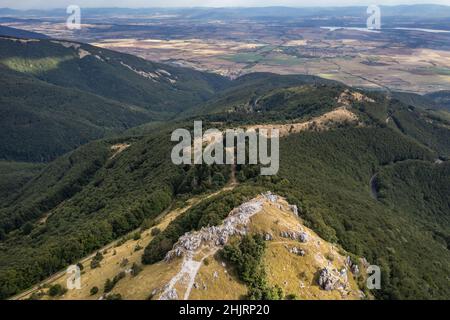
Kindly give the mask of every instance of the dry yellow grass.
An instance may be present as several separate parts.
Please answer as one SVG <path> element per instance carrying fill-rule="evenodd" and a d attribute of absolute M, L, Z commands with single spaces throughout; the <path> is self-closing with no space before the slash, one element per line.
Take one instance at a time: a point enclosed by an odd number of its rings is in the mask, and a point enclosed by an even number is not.
<path fill-rule="evenodd" d="M 120 143 L 118 144 L 112 145 L 110 149 L 114 152 L 113 153 L 110 158 L 111 159 L 115 158 L 116 156 L 131 146 L 132 145 L 124 143 Z"/>
<path fill-rule="evenodd" d="M 268 280 L 271 285 L 277 285 L 281 287 L 285 294 L 295 294 L 298 299 L 306 299 L 310 300 L 321 299 L 360 299 L 360 295 L 358 287 L 353 278 L 349 276 L 349 280 L 350 294 L 343 294 L 337 290 L 327 291 L 321 290 L 317 283 L 317 274 L 319 270 L 325 267 L 335 268 L 339 270 L 345 267 L 345 257 L 339 253 L 340 250 L 334 245 L 327 242 L 322 239 L 314 232 L 302 224 L 300 219 L 293 215 L 287 208 L 287 204 L 280 209 L 278 204 L 266 204 L 263 211 L 252 218 L 251 228 L 251 232 L 256 233 L 263 233 L 270 232 L 273 236 L 273 240 L 267 242 L 267 247 L 265 257 L 265 262 Z M 280 233 L 287 230 L 301 230 L 309 235 L 309 239 L 305 244 L 295 240 L 281 238 Z M 305 256 L 299 256 L 289 251 L 293 246 L 306 251 Z M 332 256 L 332 261 L 328 260 Z"/>
<path fill-rule="evenodd" d="M 247 227 L 250 234 L 259 234 L 268 233 L 272 234 L 273 240 L 267 242 L 267 248 L 264 263 L 266 268 L 269 284 L 281 286 L 285 294 L 293 294 L 300 299 L 358 299 L 362 298 L 358 286 L 349 272 L 347 290 L 336 289 L 331 291 L 324 291 L 317 285 L 317 276 L 319 271 L 326 267 L 337 270 L 345 269 L 345 256 L 341 254 L 339 248 L 323 240 L 311 230 L 303 225 L 300 219 L 294 215 L 285 200 L 281 199 L 275 203 L 265 202 L 262 210 L 254 215 Z M 174 269 L 178 269 L 179 274 L 173 287 L 176 291 L 178 298 L 199 299 L 239 299 L 245 296 L 247 289 L 245 285 L 238 280 L 232 268 L 219 258 L 219 254 L 211 255 L 217 250 L 214 246 L 204 244 L 194 253 L 193 260 L 202 263 L 199 269 L 194 275 L 194 285 L 190 293 L 186 294 L 189 286 L 188 276 L 178 277 L 182 272 L 181 262 L 184 258 L 175 258 L 166 264 L 170 265 L 174 264 Z M 279 235 L 283 231 L 301 231 L 308 233 L 309 239 L 305 244 L 295 240 L 283 238 Z M 301 256 L 289 252 L 294 247 L 305 250 L 307 255 Z M 234 236 L 229 241 L 239 241 L 238 237 Z M 160 293 L 165 286 L 164 284 L 159 288 Z"/>
<path fill-rule="evenodd" d="M 193 287 L 189 299 L 196 300 L 208 299 L 215 300 L 221 300 L 225 299 L 230 300 L 236 300 L 242 298 L 247 292 L 246 285 L 237 280 L 232 268 L 216 256 L 207 259 L 207 265 L 204 264 L 199 271 L 196 278 L 196 283 L 198 284 L 198 288 Z M 217 277 L 213 276 L 217 272 Z"/>
<path fill-rule="evenodd" d="M 60 298 L 68 300 L 89 299 L 99 299 L 103 292 L 103 288 L 107 279 L 111 279 L 122 271 L 128 270 L 134 263 L 141 264 L 143 249 L 136 251 L 137 246 L 145 248 L 152 239 L 151 232 L 147 230 L 141 233 L 141 239 L 137 240 L 129 240 L 118 246 L 114 246 L 103 253 L 104 258 L 101 262 L 101 266 L 94 269 L 89 268 L 92 258 L 83 263 L 84 269 L 81 276 L 81 289 L 70 290 Z M 118 282 L 112 293 L 121 293 L 124 298 L 133 299 L 147 299 L 154 288 L 170 278 L 174 269 L 174 265 L 170 266 L 164 263 L 160 263 L 148 266 L 143 266 L 143 270 L 135 278 L 128 275 L 123 279 Z M 184 212 L 187 208 L 170 211 L 165 217 L 156 227 L 162 230 L 166 228 L 169 223 L 179 215 Z M 52 285 L 58 283 L 66 287 L 67 277 L 66 275 L 48 284 Z M 91 297 L 90 293 L 90 289 L 95 286 L 99 288 L 99 292 Z M 124 263 L 125 258 L 128 262 Z"/>
<path fill-rule="evenodd" d="M 285 294 L 294 294 L 301 299 L 360 299 L 360 293 L 356 284 L 349 272 L 349 280 L 346 293 L 337 290 L 327 291 L 321 290 L 317 284 L 317 274 L 320 269 L 327 267 L 339 270 L 345 267 L 345 257 L 336 246 L 325 241 L 302 223 L 301 219 L 294 215 L 286 201 L 280 198 L 275 204 L 264 200 L 263 209 L 251 217 L 248 229 L 250 234 L 271 233 L 274 239 L 267 241 L 267 248 L 264 260 L 269 284 L 281 286 Z M 153 238 L 149 229 L 141 232 L 141 238 L 137 240 L 130 239 L 123 243 L 109 246 L 103 253 L 104 257 L 99 268 L 90 269 L 91 256 L 83 261 L 84 268 L 81 280 L 81 289 L 68 291 L 59 299 L 101 299 L 105 281 L 112 278 L 122 271 L 126 271 L 126 276 L 118 282 L 111 292 L 120 294 L 123 299 L 133 299 L 140 300 L 152 298 L 157 299 L 167 285 L 182 269 L 183 258 L 176 258 L 168 262 L 163 261 L 152 265 L 142 266 L 142 270 L 135 278 L 129 274 L 132 263 L 140 264 L 143 250 L 135 250 L 136 246 L 145 247 Z M 185 293 L 189 287 L 188 278 L 182 277 L 175 282 L 173 287 L 177 292 L 179 300 L 186 296 L 190 299 L 241 299 L 247 292 L 246 285 L 239 281 L 232 267 L 220 259 L 217 248 L 202 246 L 195 254 L 193 260 L 202 263 L 193 278 L 194 285 L 189 293 Z M 163 231 L 170 222 L 202 199 L 193 198 L 185 207 L 175 209 L 159 217 L 157 227 Z M 309 240 L 305 243 L 281 237 L 280 233 L 287 230 L 302 231 L 308 234 Z M 64 275 L 46 282 L 47 285 L 59 284 L 66 286 L 67 276 Z M 306 255 L 302 256 L 291 253 L 290 249 L 295 246 L 306 251 Z M 99 293 L 90 296 L 90 289 L 95 286 L 99 288 Z M 229 241 L 237 241 L 240 239 L 236 236 Z M 47 294 L 43 299 L 48 299 Z"/>
<path fill-rule="evenodd" d="M 90 264 L 94 255 L 93 254 L 80 261 L 84 267 L 81 277 L 81 289 L 68 290 L 60 299 L 71 300 L 99 299 L 103 293 L 103 288 L 107 279 L 111 279 L 122 271 L 128 270 L 134 263 L 140 264 L 143 252 L 143 249 L 136 251 L 136 245 L 144 248 L 153 239 L 150 230 L 145 230 L 140 233 L 141 238 L 138 240 L 131 239 L 121 244 L 120 240 L 112 243 L 100 250 L 104 257 L 99 268 L 91 269 Z M 121 293 L 125 299 L 147 299 L 153 290 L 169 280 L 176 272 L 179 261 L 175 261 L 170 264 L 162 262 L 153 265 L 143 266 L 142 270 L 136 277 L 132 277 L 128 274 L 124 279 L 120 280 L 112 291 L 112 293 Z M 154 227 L 164 230 L 171 222 L 194 205 L 204 199 L 215 195 L 220 192 L 230 190 L 233 186 L 225 188 L 218 192 L 202 197 L 194 197 L 187 202 L 186 206 L 172 210 L 162 214 L 156 219 L 157 223 Z M 69 276 L 63 271 L 56 274 L 32 289 L 23 294 L 19 295 L 12 299 L 25 299 L 30 297 L 33 293 L 46 292 L 48 287 L 55 284 L 60 284 L 65 287 Z M 90 291 L 93 286 L 99 287 L 99 292 L 91 296 Z M 121 264 L 125 259 L 129 260 L 126 265 Z M 43 299 L 48 299 L 48 296 L 44 296 Z M 134 234 L 137 230 L 129 234 Z"/>
<path fill-rule="evenodd" d="M 279 136 L 281 137 L 297 133 L 308 130 L 315 130 L 322 131 L 331 128 L 337 124 L 348 123 L 354 124 L 358 124 L 358 117 L 352 112 L 345 107 L 339 107 L 332 111 L 331 111 L 307 121 L 295 123 L 283 124 L 274 124 L 256 125 L 247 127 L 247 130 L 251 130 L 264 129 L 268 130 L 268 135 L 271 136 L 271 131 L 276 128 L 279 132 Z"/>

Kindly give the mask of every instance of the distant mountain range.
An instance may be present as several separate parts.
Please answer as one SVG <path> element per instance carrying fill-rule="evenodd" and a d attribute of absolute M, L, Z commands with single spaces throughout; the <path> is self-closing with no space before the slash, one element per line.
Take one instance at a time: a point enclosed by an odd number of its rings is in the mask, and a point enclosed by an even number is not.
<path fill-rule="evenodd" d="M 216 8 L 201 7 L 185 8 L 82 8 L 83 17 L 93 23 L 117 23 L 121 24 L 132 21 L 144 22 L 151 18 L 153 20 L 173 18 L 199 22 L 216 21 L 229 21 L 248 20 L 262 23 L 266 22 L 293 23 L 299 27 L 320 27 L 324 26 L 345 27 L 365 27 L 368 15 L 366 6 L 332 7 L 288 7 L 274 6 L 272 7 L 264 7 L 238 8 L 234 7 Z M 383 28 L 424 28 L 444 30 L 450 30 L 450 6 L 440 5 L 400 5 L 398 6 L 381 6 L 382 24 Z M 67 14 L 65 9 L 41 10 L 14 10 L 6 8 L 0 10 L 0 22 L 22 21 L 26 19 L 39 21 L 65 21 Z"/>
<path fill-rule="evenodd" d="M 0 36 L 14 37 L 18 38 L 33 39 L 48 39 L 49 37 L 43 34 L 14 28 L 0 25 Z"/>
<path fill-rule="evenodd" d="M 288 17 L 327 16 L 366 16 L 366 6 L 315 7 L 296 7 L 270 6 L 268 7 L 228 7 L 220 8 L 198 7 L 172 8 L 83 8 L 83 12 L 87 17 L 91 17 L 103 15 L 113 15 L 120 14 L 140 16 L 144 15 L 172 13 L 173 14 L 179 14 L 191 19 L 217 18 L 221 19 L 236 18 L 234 19 L 265 17 Z M 380 6 L 382 12 L 385 17 L 418 17 L 441 18 L 450 16 L 450 6 L 443 5 L 423 4 L 411 5 Z M 6 8 L 0 8 L 0 15 L 9 16 L 21 16 L 26 17 L 43 15 L 49 17 L 66 16 L 66 9 L 38 10 L 17 10 Z"/>

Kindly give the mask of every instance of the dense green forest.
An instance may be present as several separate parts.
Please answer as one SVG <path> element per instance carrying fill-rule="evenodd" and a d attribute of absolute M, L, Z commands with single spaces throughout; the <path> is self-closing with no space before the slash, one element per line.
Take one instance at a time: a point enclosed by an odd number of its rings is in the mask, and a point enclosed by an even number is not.
<path fill-rule="evenodd" d="M 190 209 L 183 215 L 174 220 L 167 229 L 157 235 L 145 249 L 142 261 L 145 264 L 150 264 L 162 260 L 166 254 L 183 234 L 192 230 L 198 230 L 206 226 L 215 225 L 219 225 L 231 210 L 251 198 L 264 189 L 260 188 L 241 187 L 236 190 L 223 193 L 204 201 Z"/>
<path fill-rule="evenodd" d="M 49 68 L 56 62 L 44 60 L 31 69 L 23 59 L 9 59 L 13 49 L 2 49 L 9 75 L 17 77 L 17 83 L 31 82 L 42 97 L 49 85 L 63 91 L 70 87 L 84 92 L 86 108 L 91 104 L 100 108 L 78 114 L 67 105 L 64 114 L 83 117 L 81 131 L 94 127 L 103 130 L 103 134 L 71 142 L 68 148 L 50 149 L 27 142 L 30 148 L 20 156 L 11 143 L 6 144 L 11 158 L 38 161 L 48 160 L 81 144 L 45 166 L 0 162 L 0 176 L 5 177 L 0 186 L 0 199 L 4 199 L 0 209 L 0 297 L 5 298 L 26 288 L 116 239 L 142 226 L 152 225 L 155 219 L 168 208 L 196 195 L 209 193 L 222 188 L 230 179 L 230 166 L 174 166 L 170 159 L 171 148 L 170 133 L 174 127 L 191 128 L 195 114 L 206 121 L 204 127 L 218 126 L 222 129 L 247 123 L 284 122 L 307 119 L 331 110 L 337 106 L 336 99 L 346 86 L 314 77 L 253 74 L 230 81 L 215 76 L 164 67 L 167 72 L 177 76 L 177 94 L 171 91 L 172 86 L 153 83 L 148 93 L 141 76 L 119 62 L 150 73 L 162 67 L 136 58 L 82 45 L 91 55 L 78 60 L 77 49 L 50 42 L 44 43 L 68 60 L 58 62 L 58 67 L 78 76 L 68 80 L 53 69 L 43 72 L 42 68 Z M 448 114 L 410 104 L 418 98 L 391 98 L 376 92 L 367 94 L 376 102 L 354 102 L 350 108 L 362 122 L 357 126 L 346 124 L 323 131 L 307 131 L 282 138 L 280 142 L 280 171 L 276 176 L 260 177 L 258 166 L 238 165 L 236 174 L 239 184 L 236 188 L 202 201 L 177 218 L 144 249 L 143 263 L 150 264 L 161 260 L 183 233 L 209 225 L 219 225 L 232 208 L 262 192 L 270 190 L 286 197 L 289 202 L 299 207 L 301 218 L 325 240 L 337 243 L 353 255 L 365 258 L 382 269 L 382 289 L 373 294 L 381 299 L 446 298 L 450 296 L 448 279 L 450 260 L 448 245 L 450 233 L 449 215 L 450 175 L 447 158 L 450 153 Z M 257 239 L 247 239 L 228 248 L 225 254 L 239 269 L 240 276 L 252 290 L 248 297 L 260 298 L 281 296 L 277 289 L 264 286 L 262 270 L 253 278 L 248 276 L 248 265 L 242 263 L 243 259 L 254 259 L 250 268 L 258 268 L 258 251 L 263 250 Z M 126 93 L 115 90 L 106 91 L 104 84 L 84 83 L 94 75 L 77 73 L 73 68 L 88 66 L 112 81 L 108 86 L 125 88 L 136 81 L 138 86 Z M 103 102 L 112 100 L 110 118 L 102 118 L 102 124 L 94 124 Z M 45 111 L 38 117 L 60 117 L 51 105 L 61 105 L 49 95 Z M 26 51 L 27 59 L 41 59 L 42 53 L 37 46 L 35 51 Z M 35 110 L 32 97 L 16 104 Z M 116 155 L 111 147 L 120 143 L 130 146 Z M 104 134 L 117 133 L 116 129 L 125 133 L 86 143 Z M 122 113 L 120 108 L 130 109 L 137 114 L 136 120 L 130 120 L 130 112 Z M 132 129 L 131 127 L 149 119 L 157 121 Z M 129 104 L 119 100 L 126 95 L 134 96 Z M 140 94 L 158 92 L 154 100 Z M 57 140 L 66 141 L 65 133 L 58 131 Z M 164 95 L 173 97 L 169 105 L 161 100 Z M 20 90 L 19 86 L 11 85 L 9 91 Z M 1 101 L 14 98 L 5 93 Z M 17 125 L 17 134 L 27 132 Z M 38 125 L 30 133 L 43 130 Z M 169 122 L 160 121 L 172 117 L 177 119 Z M 98 70 L 104 63 L 108 65 L 104 70 Z M 67 128 L 62 117 L 60 126 Z M 182 102 L 191 105 L 183 109 Z M 8 110 L 6 103 L 0 110 Z"/>
<path fill-rule="evenodd" d="M 7 206 L 10 198 L 14 195 L 29 181 L 37 175 L 45 166 L 44 164 L 26 163 L 4 161 L 0 161 L 0 208 Z"/>
<path fill-rule="evenodd" d="M 222 187 L 229 179 L 230 168 L 225 166 L 199 166 L 179 167 L 172 164 L 169 157 L 172 145 L 168 132 L 127 142 L 132 145 L 124 152 L 113 157 L 109 145 L 122 141 L 101 141 L 88 144 L 54 161 L 24 187 L 12 204 L 1 211 L 0 248 L 0 297 L 5 297 L 27 287 L 115 239 L 137 228 L 145 221 L 153 219 L 171 205 L 174 198 L 179 195 L 195 194 Z"/>
<path fill-rule="evenodd" d="M 404 193 L 398 192 L 395 196 L 377 201 L 371 197 L 369 181 L 372 175 L 388 165 L 409 159 L 426 160 L 431 166 L 434 155 L 417 143 L 386 128 L 332 130 L 323 134 L 311 133 L 288 137 L 286 142 L 281 144 L 281 160 L 279 176 L 282 180 L 274 185 L 272 189 L 288 198 L 289 202 L 297 204 L 301 209 L 302 215 L 314 230 L 327 240 L 341 244 L 343 248 L 381 267 L 383 284 L 381 290 L 374 294 L 379 298 L 393 299 L 432 298 L 444 299 L 450 295 L 447 277 L 449 270 L 448 265 L 450 254 L 441 241 L 437 241 L 429 220 L 434 220 L 439 227 L 433 230 L 449 233 L 450 226 L 447 220 L 439 217 L 448 216 L 449 210 L 442 203 L 448 203 L 448 176 L 444 178 L 447 188 L 437 191 L 440 186 L 436 185 L 426 196 L 434 199 L 429 202 L 428 216 L 417 207 L 415 212 L 410 210 L 413 205 L 414 192 Z M 423 175 L 415 183 L 433 185 L 432 176 Z M 268 182 L 260 182 L 265 186 L 269 186 Z"/>
<path fill-rule="evenodd" d="M 233 81 L 225 88 L 212 97 L 206 102 L 200 106 L 191 108 L 181 113 L 178 118 L 187 118 L 194 115 L 196 119 L 211 115 L 226 114 L 229 118 L 222 117 L 231 122 L 238 120 L 241 113 L 247 114 L 251 111 L 257 111 L 254 107 L 261 97 L 274 91 L 290 88 L 297 86 L 308 85 L 311 87 L 320 87 L 326 90 L 330 90 L 331 85 L 342 86 L 332 81 L 313 76 L 297 75 L 288 75 L 284 76 L 267 73 L 252 73 L 238 78 Z M 258 113 L 250 112 L 254 116 L 259 116 Z M 302 99 L 309 99 L 305 94 Z M 302 95 L 297 95 L 298 99 Z M 261 114 L 270 116 L 265 113 Z"/>
<path fill-rule="evenodd" d="M 219 90 L 228 85 L 229 80 L 216 75 L 154 63 L 132 56 L 73 42 L 40 39 L 26 40 L 4 37 L 0 37 L 0 132 L 0 159 L 18 161 L 47 162 L 87 142 L 117 133 L 138 125 L 152 121 L 169 119 L 183 110 L 202 103 Z"/>
<path fill-rule="evenodd" d="M 425 227 L 425 232 L 429 233 L 444 246 L 448 249 L 450 248 L 450 232 L 448 227 L 450 224 L 450 185 L 448 181 L 450 174 L 450 162 L 436 163 L 409 160 L 380 168 L 381 169 L 377 177 L 377 181 L 379 198 L 382 202 L 391 207 L 395 212 L 402 211 L 409 214 L 408 218 L 422 223 Z"/>
<path fill-rule="evenodd" d="M 271 190 L 285 196 L 290 203 L 297 204 L 305 221 L 326 240 L 337 243 L 350 252 L 380 266 L 383 272 L 383 285 L 381 290 L 374 293 L 377 298 L 391 299 L 434 298 L 442 299 L 449 296 L 447 278 L 450 255 L 446 246 L 449 234 L 449 180 L 448 163 L 440 165 L 433 164 L 436 154 L 412 139 L 398 134 L 396 130 L 384 127 L 373 128 L 345 128 L 324 132 L 310 132 L 290 136 L 281 140 L 280 171 L 276 177 L 260 177 L 245 165 L 241 167 L 243 185 L 233 191 L 201 202 L 176 220 L 153 240 L 145 250 L 143 263 L 151 263 L 161 260 L 182 233 L 208 225 L 218 225 L 231 208 L 261 191 Z M 411 169 L 417 175 L 410 175 L 406 181 L 396 178 L 386 169 L 412 163 L 436 169 L 420 171 Z M 379 201 L 371 197 L 369 182 L 374 173 L 379 173 Z M 426 202 L 418 203 L 416 189 L 406 190 L 412 182 L 416 184 L 421 196 L 425 196 Z"/>
<path fill-rule="evenodd" d="M 136 107 L 129 106 L 75 89 L 64 88 L 49 84 L 42 81 L 18 74 L 2 68 L 0 63 L 2 75 L 0 79 L 0 115 L 1 133 L 0 158 L 18 161 L 47 162 L 81 145 L 109 134 L 116 133 L 140 124 L 144 121 L 152 121 L 152 113 Z"/>
<path fill-rule="evenodd" d="M 255 235 L 251 236 L 245 235 L 238 244 L 237 243 L 226 245 L 221 252 L 221 256 L 226 260 L 232 263 L 236 268 L 239 279 L 245 283 L 249 289 L 248 293 L 245 299 L 256 300 L 280 300 L 284 298 L 283 290 L 279 286 L 270 287 L 267 282 L 265 267 L 263 261 L 263 259 L 266 247 L 266 243 L 261 235 Z"/>
<path fill-rule="evenodd" d="M 450 110 L 450 91 L 448 90 L 444 90 L 442 91 L 441 91 L 430 93 L 426 95 L 426 98 L 430 99 L 434 101 L 438 107 Z"/>
<path fill-rule="evenodd" d="M 164 114 L 172 114 L 204 101 L 207 97 L 211 97 L 216 91 L 227 86 L 230 81 L 218 75 L 167 65 L 155 63 L 134 56 L 84 44 L 59 40 L 36 40 L 28 42 L 0 37 L 0 64 L 13 71 L 38 79 L 47 83 L 66 88 L 74 88 L 116 101 Z"/>
<path fill-rule="evenodd" d="M 439 116 L 435 113 L 429 113 L 416 107 L 403 105 L 394 100 L 389 107 L 391 117 L 396 127 L 403 133 L 419 141 L 428 147 L 438 152 L 441 157 L 450 158 L 450 138 L 449 131 L 450 121 L 444 118 Z"/>

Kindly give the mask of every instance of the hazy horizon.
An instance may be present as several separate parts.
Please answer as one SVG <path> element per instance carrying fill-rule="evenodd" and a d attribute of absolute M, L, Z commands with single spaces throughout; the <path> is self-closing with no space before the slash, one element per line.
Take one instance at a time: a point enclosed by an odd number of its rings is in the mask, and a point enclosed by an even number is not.
<path fill-rule="evenodd" d="M 183 8 L 202 7 L 207 8 L 244 7 L 269 7 L 273 6 L 282 7 L 335 7 L 358 6 L 367 6 L 373 4 L 388 6 L 405 5 L 443 5 L 450 6 L 450 0 L 438 0 L 426 2 L 419 0 L 409 0 L 405 1 L 401 0 L 383 0 L 379 1 L 367 0 L 360 1 L 350 0 L 343 1 L 333 0 L 316 0 L 313 5 L 308 1 L 302 1 L 286 0 L 282 1 L 264 0 L 242 0 L 244 1 L 232 0 L 227 1 L 219 0 L 193 0 L 189 1 L 175 0 L 162 1 L 162 0 L 151 1 L 145 0 L 130 0 L 124 7 L 123 1 L 117 0 L 78 0 L 24 0 L 19 3 L 15 0 L 2 0 L 0 3 L 0 8 L 19 9 L 19 10 L 40 9 L 44 10 L 64 8 L 73 4 L 88 8 Z"/>

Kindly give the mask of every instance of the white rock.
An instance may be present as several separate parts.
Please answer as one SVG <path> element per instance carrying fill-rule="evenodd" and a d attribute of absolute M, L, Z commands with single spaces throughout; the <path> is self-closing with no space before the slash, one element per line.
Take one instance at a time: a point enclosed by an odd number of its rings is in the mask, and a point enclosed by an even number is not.
<path fill-rule="evenodd" d="M 184 255 L 187 253 L 193 253 L 202 246 L 224 246 L 227 242 L 230 236 L 237 235 L 243 235 L 247 233 L 245 227 L 250 221 L 250 217 L 262 210 L 263 202 L 259 200 L 255 199 L 245 203 L 233 210 L 220 226 L 205 227 L 200 230 L 187 233 L 180 237 L 178 241 L 174 246 L 173 249 L 166 254 L 165 260 L 169 261 L 175 257 L 179 257 Z"/>
<path fill-rule="evenodd" d="M 298 207 L 295 205 L 290 205 L 290 208 L 293 213 L 297 216 L 298 216 Z"/>
<path fill-rule="evenodd" d="M 162 295 L 159 299 L 162 300 L 178 300 L 178 296 L 177 292 L 175 288 L 172 288 Z"/>
<path fill-rule="evenodd" d="M 273 238 L 272 234 L 268 233 L 265 233 L 264 235 L 264 239 L 265 241 L 269 241 L 273 240 Z"/>
<path fill-rule="evenodd" d="M 308 234 L 304 232 L 300 232 L 298 236 L 298 240 L 303 243 L 304 243 L 308 242 L 309 238 Z"/>

